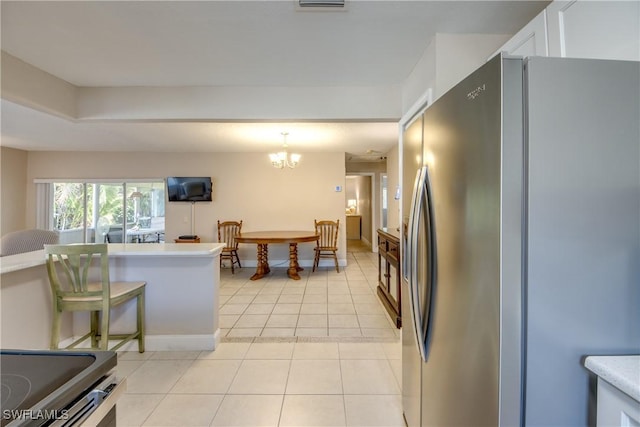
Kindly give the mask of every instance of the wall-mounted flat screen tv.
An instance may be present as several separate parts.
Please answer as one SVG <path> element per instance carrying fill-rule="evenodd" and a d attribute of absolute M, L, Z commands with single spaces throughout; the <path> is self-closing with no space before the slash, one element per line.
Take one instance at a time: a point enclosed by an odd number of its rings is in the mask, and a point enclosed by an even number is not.
<path fill-rule="evenodd" d="M 167 177 L 167 184 L 168 200 L 171 202 L 208 202 L 212 201 L 212 181 L 210 177 Z"/>

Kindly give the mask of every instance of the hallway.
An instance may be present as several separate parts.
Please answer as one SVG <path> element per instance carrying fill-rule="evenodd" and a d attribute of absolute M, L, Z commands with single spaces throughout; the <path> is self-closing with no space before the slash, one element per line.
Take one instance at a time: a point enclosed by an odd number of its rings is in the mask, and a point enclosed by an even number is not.
<path fill-rule="evenodd" d="M 351 239 L 347 239 L 347 254 L 354 253 L 371 253 L 371 247 L 362 240 Z M 376 254 L 371 254 L 374 255 Z"/>

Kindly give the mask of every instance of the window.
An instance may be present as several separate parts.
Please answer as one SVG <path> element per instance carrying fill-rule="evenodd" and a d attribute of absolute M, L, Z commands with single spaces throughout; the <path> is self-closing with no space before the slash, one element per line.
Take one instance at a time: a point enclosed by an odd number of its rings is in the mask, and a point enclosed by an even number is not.
<path fill-rule="evenodd" d="M 150 180 L 142 182 L 106 182 L 102 181 L 64 182 L 60 181 L 38 182 L 38 227 L 60 231 L 60 243 L 89 243 L 96 242 L 119 243 L 147 243 L 164 241 L 164 217 L 165 185 L 163 180 Z"/>

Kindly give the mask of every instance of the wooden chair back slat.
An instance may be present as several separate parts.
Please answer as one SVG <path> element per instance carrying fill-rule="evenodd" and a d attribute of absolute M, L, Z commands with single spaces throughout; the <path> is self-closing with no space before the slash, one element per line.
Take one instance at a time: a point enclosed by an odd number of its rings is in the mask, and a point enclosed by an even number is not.
<path fill-rule="evenodd" d="M 235 237 L 241 233 L 242 224 L 242 220 L 238 222 L 236 221 L 228 221 L 222 222 L 218 221 L 218 241 L 225 244 L 225 248 L 230 249 L 238 249 L 238 243 L 235 238 Z"/>
<path fill-rule="evenodd" d="M 233 274 L 235 272 L 234 265 L 237 264 L 240 268 L 241 265 L 237 250 L 238 250 L 238 244 L 236 237 L 241 233 L 242 225 L 242 220 L 238 221 L 227 221 L 221 222 L 217 220 L 218 228 L 218 242 L 223 243 L 225 245 L 221 252 L 220 261 L 221 267 L 223 264 L 223 260 L 229 259 L 231 262 L 231 269 Z"/>
<path fill-rule="evenodd" d="M 314 263 L 312 271 L 314 272 L 319 265 L 320 258 L 332 258 L 335 264 L 336 270 L 339 274 L 339 265 L 336 252 L 337 252 L 337 246 L 339 227 L 339 219 L 335 221 L 325 220 L 314 220 L 315 229 L 316 233 L 319 237 L 315 250 Z"/>
<path fill-rule="evenodd" d="M 334 221 L 324 220 L 319 221 L 315 220 L 314 221 L 316 233 L 319 235 L 319 239 L 317 242 L 317 247 L 328 248 L 333 248 L 337 247 L 338 234 L 339 228 L 339 220 Z"/>
<path fill-rule="evenodd" d="M 92 296 L 109 295 L 109 278 L 107 244 L 74 244 L 72 245 L 45 245 L 45 253 L 47 257 L 47 269 L 53 294 L 60 297 L 75 296 Z M 100 291 L 89 291 L 88 285 L 91 279 L 89 275 L 91 266 L 96 256 L 100 257 L 100 277 L 94 281 L 102 284 Z M 60 269 L 62 274 L 57 273 Z"/>

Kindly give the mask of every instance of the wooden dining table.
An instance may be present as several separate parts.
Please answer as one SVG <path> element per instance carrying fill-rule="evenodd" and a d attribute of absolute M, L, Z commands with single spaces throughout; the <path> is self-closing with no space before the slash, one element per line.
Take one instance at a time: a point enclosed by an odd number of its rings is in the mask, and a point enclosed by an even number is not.
<path fill-rule="evenodd" d="M 298 272 L 304 270 L 299 265 L 297 247 L 298 243 L 318 241 L 319 237 L 314 231 L 254 231 L 252 232 L 243 232 L 236 237 L 237 243 L 253 243 L 257 244 L 257 265 L 255 274 L 249 279 L 254 280 L 260 279 L 270 272 L 270 268 L 268 262 L 268 245 L 289 243 L 289 267 L 287 271 L 289 278 L 296 280 L 301 280 Z"/>

